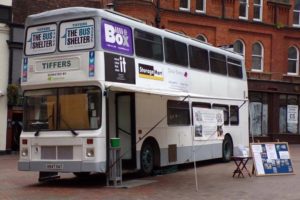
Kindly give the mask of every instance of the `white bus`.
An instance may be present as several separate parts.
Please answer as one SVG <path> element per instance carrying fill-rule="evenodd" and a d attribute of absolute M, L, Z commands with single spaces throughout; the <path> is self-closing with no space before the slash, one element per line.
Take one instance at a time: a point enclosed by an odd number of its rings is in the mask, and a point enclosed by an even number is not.
<path fill-rule="evenodd" d="M 113 11 L 89 8 L 74 7 L 49 11 L 29 16 L 26 21 L 25 44 L 21 78 L 21 85 L 24 92 L 24 125 L 20 143 L 20 158 L 18 164 L 19 170 L 40 172 L 40 178 L 63 172 L 70 172 L 78 175 L 93 172 L 106 173 L 109 169 L 109 151 L 111 138 L 120 137 L 123 168 L 139 170 L 149 175 L 154 168 L 203 160 L 219 158 L 229 161 L 233 153 L 233 149 L 239 145 L 248 146 L 249 141 L 248 126 L 248 110 L 247 83 L 244 58 L 239 55 L 170 31 L 158 29 L 147 25 L 140 21 Z M 215 116 L 221 116 L 221 120 L 216 124 Z"/>

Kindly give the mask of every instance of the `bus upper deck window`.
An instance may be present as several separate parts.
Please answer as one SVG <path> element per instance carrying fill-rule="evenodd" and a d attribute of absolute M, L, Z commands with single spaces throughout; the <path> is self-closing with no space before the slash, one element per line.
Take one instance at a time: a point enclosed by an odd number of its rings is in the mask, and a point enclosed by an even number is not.
<path fill-rule="evenodd" d="M 135 47 L 136 55 L 139 56 L 155 60 L 162 61 L 163 59 L 163 54 L 162 39 L 160 36 L 150 33 L 139 30 L 135 30 L 134 32 L 135 42 Z"/>

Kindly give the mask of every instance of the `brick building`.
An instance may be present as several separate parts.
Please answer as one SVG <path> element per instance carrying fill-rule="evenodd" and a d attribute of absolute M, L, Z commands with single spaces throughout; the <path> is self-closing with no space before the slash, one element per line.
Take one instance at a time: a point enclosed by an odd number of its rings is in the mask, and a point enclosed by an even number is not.
<path fill-rule="evenodd" d="M 216 46 L 233 48 L 233 50 L 244 55 L 246 64 L 249 85 L 250 113 L 250 134 L 262 141 L 266 140 L 270 141 L 278 139 L 292 143 L 300 143 L 300 120 L 299 116 L 300 92 L 299 60 L 300 36 L 300 0 L 171 0 L 157 0 L 155 1 L 114 1 L 114 9 L 143 20 L 147 23 L 151 25 L 181 32 L 192 37 L 196 37 Z"/>
<path fill-rule="evenodd" d="M 49 2 L 44 0 L 13 0 L 14 22 L 22 24 L 27 15 L 55 8 L 71 6 L 82 6 L 111 8 L 115 10 L 142 20 L 148 24 L 160 28 L 174 30 L 205 41 L 213 45 L 231 49 L 244 55 L 247 69 L 249 87 L 250 111 L 250 133 L 261 141 L 266 140 L 270 141 L 278 139 L 292 143 L 300 143 L 300 116 L 299 112 L 300 98 L 299 54 L 300 48 L 300 0 L 91 0 L 87 1 L 79 0 L 57 0 Z"/>

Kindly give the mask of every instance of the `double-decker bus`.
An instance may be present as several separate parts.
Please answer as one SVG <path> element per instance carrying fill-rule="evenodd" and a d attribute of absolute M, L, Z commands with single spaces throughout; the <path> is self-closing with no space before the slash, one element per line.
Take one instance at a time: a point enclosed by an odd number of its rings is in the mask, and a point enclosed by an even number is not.
<path fill-rule="evenodd" d="M 248 127 L 248 108 L 247 83 L 244 59 L 241 55 L 207 44 L 177 33 L 152 27 L 136 19 L 108 10 L 76 7 L 53 10 L 29 16 L 26 21 L 26 29 L 24 53 L 21 78 L 21 84 L 24 96 L 24 119 L 20 142 L 20 156 L 18 164 L 18 170 L 40 172 L 40 178 L 63 172 L 70 172 L 78 175 L 93 172 L 105 173 L 110 169 L 109 160 L 110 139 L 117 137 L 121 140 L 121 157 L 124 168 L 139 170 L 149 175 L 154 168 L 222 157 L 226 161 L 230 160 L 235 147 L 240 145 L 247 146 L 249 142 Z"/>

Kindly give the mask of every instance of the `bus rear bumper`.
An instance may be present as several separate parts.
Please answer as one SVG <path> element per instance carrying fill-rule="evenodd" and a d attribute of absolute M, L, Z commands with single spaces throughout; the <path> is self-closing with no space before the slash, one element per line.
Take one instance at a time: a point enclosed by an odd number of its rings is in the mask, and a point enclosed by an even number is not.
<path fill-rule="evenodd" d="M 94 172 L 105 173 L 106 171 L 106 163 L 104 162 L 94 162 L 74 161 L 51 161 L 47 162 L 43 161 L 19 161 L 18 164 L 18 170 L 21 171 L 34 171 L 55 172 Z"/>

